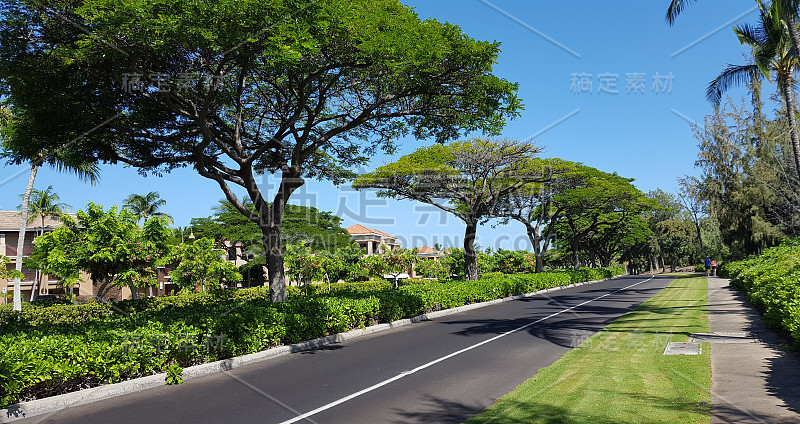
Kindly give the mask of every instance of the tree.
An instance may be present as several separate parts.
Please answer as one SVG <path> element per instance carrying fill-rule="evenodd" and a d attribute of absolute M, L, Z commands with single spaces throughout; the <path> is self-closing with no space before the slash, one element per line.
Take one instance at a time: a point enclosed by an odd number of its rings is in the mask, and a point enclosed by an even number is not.
<path fill-rule="evenodd" d="M 413 250 L 404 249 L 387 250 L 381 253 L 380 257 L 386 265 L 387 274 L 393 277 L 396 289 L 398 286 L 398 275 L 408 272 L 409 268 L 413 266 L 418 260 L 418 248 L 411 249 Z"/>
<path fill-rule="evenodd" d="M 798 63 L 798 50 L 792 47 L 792 38 L 788 29 L 780 19 L 781 12 L 781 1 L 774 1 L 768 9 L 762 2 L 758 1 L 760 12 L 759 24 L 756 28 L 746 24 L 733 28 L 741 44 L 751 47 L 754 63 L 746 65 L 730 65 L 708 85 L 707 98 L 717 107 L 720 103 L 722 94 L 732 86 L 758 78 L 762 75 L 769 79 L 774 72 L 780 94 L 786 106 L 786 114 L 789 124 L 789 131 L 794 157 L 796 175 L 800 178 L 800 134 L 796 120 L 797 109 L 793 92 L 794 82 L 792 76 Z"/>
<path fill-rule="evenodd" d="M 281 230 L 284 209 L 291 194 L 309 178 L 322 178 L 340 182 L 353 175 L 346 167 L 363 165 L 378 148 L 391 153 L 399 137 L 410 133 L 420 139 L 451 140 L 474 130 L 496 135 L 508 117 L 518 116 L 517 85 L 492 75 L 492 67 L 499 53 L 499 44 L 472 40 L 454 25 L 433 20 L 421 21 L 412 9 L 395 0 L 341 0 L 264 2 L 259 0 L 141 1 L 80 1 L 58 4 L 60 20 L 47 17 L 48 3 L 7 2 L 0 27 L 0 75 L 21 118 L 9 143 L 19 155 L 60 145 L 67 134 L 88 133 L 76 143 L 89 158 L 132 165 L 144 172 L 159 172 L 190 165 L 201 175 L 216 182 L 236 209 L 261 228 L 273 301 L 286 301 Z M 281 178 L 269 203 L 257 182 L 260 173 L 273 173 Z M 242 187 L 256 206 L 253 213 L 235 195 L 232 186 Z"/>
<path fill-rule="evenodd" d="M 584 165 L 579 165 L 563 175 L 568 178 L 566 186 L 552 197 L 552 207 L 558 211 L 559 215 L 555 225 L 561 227 L 562 237 L 569 241 L 569 250 L 572 256 L 572 265 L 577 270 L 580 266 L 580 256 L 581 246 L 586 244 L 589 236 L 601 226 L 614 226 L 623 222 L 630 215 L 634 215 L 652 207 L 652 202 L 632 184 L 633 180 L 613 174 L 606 173 Z"/>
<path fill-rule="evenodd" d="M 35 219 L 39 218 L 41 223 L 41 227 L 40 235 L 44 233 L 45 220 L 48 216 L 57 219 L 64 215 L 64 209 L 71 209 L 70 205 L 60 202 L 60 197 L 53 190 L 53 186 L 49 186 L 44 190 L 32 190 L 28 206 L 29 215 L 28 219 L 28 223 L 32 223 Z M 18 209 L 22 208 L 21 204 Z"/>
<path fill-rule="evenodd" d="M 173 220 L 171 216 L 158 210 L 166 205 L 166 201 L 160 198 L 159 192 L 152 191 L 144 195 L 136 194 L 132 194 L 125 198 L 124 201 L 123 207 L 129 209 L 137 216 L 137 220 L 146 220 L 151 217 L 163 217 L 167 223 L 172 224 Z"/>
<path fill-rule="evenodd" d="M 319 281 L 324 277 L 323 264 L 324 258 L 320 255 L 315 254 L 310 247 L 302 243 L 295 245 L 287 245 L 285 257 L 286 257 L 286 263 L 289 274 L 295 281 L 298 286 L 306 282 Z"/>
<path fill-rule="evenodd" d="M 624 218 L 620 212 L 612 212 L 611 216 L 600 218 L 601 224 L 597 226 L 596 230 L 587 236 L 587 247 L 591 253 L 589 257 L 599 257 L 601 267 L 607 267 L 611 265 L 612 260 L 632 246 L 645 242 L 653 234 L 640 214 L 625 214 Z"/>
<path fill-rule="evenodd" d="M 670 271 L 675 272 L 680 258 L 691 253 L 691 246 L 693 241 L 694 229 L 691 223 L 684 220 L 669 219 L 657 223 L 657 234 L 660 242 L 660 246 L 662 250 L 669 259 L 670 263 Z"/>
<path fill-rule="evenodd" d="M 442 281 L 448 280 L 450 277 L 449 267 L 445 262 L 440 259 L 422 259 L 415 266 L 414 271 L 419 275 L 426 278 L 433 278 Z"/>
<path fill-rule="evenodd" d="M 352 242 L 345 229 L 341 227 L 342 219 L 328 211 L 321 211 L 314 207 L 310 207 L 287 204 L 284 211 L 282 230 L 282 241 L 284 245 L 304 243 L 315 251 L 333 251 L 339 248 L 347 248 Z M 233 204 L 226 200 L 220 200 L 212 215 L 204 218 L 192 218 L 190 226 L 197 237 L 209 237 L 219 242 L 226 240 L 243 244 L 245 250 L 257 256 L 263 256 L 262 232 L 258 226 L 239 212 Z M 242 205 L 255 212 L 255 204 L 246 197 L 241 200 Z"/>
<path fill-rule="evenodd" d="M 701 252 L 704 251 L 703 239 L 701 229 L 701 220 L 707 213 L 708 204 L 701 197 L 701 191 L 700 182 L 696 177 L 688 177 L 678 178 L 680 199 L 683 206 L 690 215 L 695 226 L 699 245 Z"/>
<path fill-rule="evenodd" d="M 41 229 L 39 235 L 43 235 L 44 231 L 45 219 L 48 217 L 59 218 L 64 214 L 63 209 L 71 209 L 71 206 L 65 203 L 61 203 L 58 195 L 53 192 L 53 186 L 48 186 L 44 191 L 32 189 L 28 205 L 28 210 L 30 214 L 28 218 L 28 223 L 32 222 L 37 218 L 41 218 Z M 39 279 L 37 274 L 37 278 L 34 281 L 32 287 L 30 301 L 33 301 L 36 295 L 37 285 Z M 17 208 L 22 210 L 22 204 Z"/>
<path fill-rule="evenodd" d="M 0 120 L 0 140 L 2 140 L 2 151 L 0 157 L 11 158 L 9 162 L 17 164 L 30 163 L 31 169 L 25 192 L 23 193 L 20 208 L 21 217 L 17 248 L 16 265 L 17 275 L 22 275 L 24 242 L 27 229 L 29 201 L 38 170 L 43 162 L 61 171 L 66 171 L 75 174 L 81 179 L 94 184 L 99 177 L 99 166 L 69 148 L 63 148 L 52 151 L 31 152 L 33 157 L 11 153 L 9 141 L 13 136 L 13 126 L 17 122 L 9 110 L 5 109 L 6 118 Z M 21 311 L 21 278 L 14 278 L 13 309 L 17 311 Z"/>
<path fill-rule="evenodd" d="M 173 255 L 173 262 L 177 262 L 178 266 L 169 273 L 172 282 L 184 289 L 203 290 L 214 288 L 220 289 L 222 285 L 241 281 L 242 277 L 234 264 L 225 260 L 222 251 L 216 248 L 216 243 L 210 238 L 201 238 L 191 243 L 187 243 L 179 245 Z"/>
<path fill-rule="evenodd" d="M 555 158 L 550 159 L 543 159 L 534 165 L 540 168 L 545 180 L 529 184 L 509 194 L 499 205 L 495 214 L 506 219 L 503 223 L 510 219 L 516 220 L 525 226 L 526 232 L 533 247 L 536 263 L 535 272 L 542 272 L 544 253 L 548 250 L 554 235 L 553 231 L 555 222 L 561 214 L 561 210 L 553 205 L 553 196 L 568 187 L 574 176 L 566 171 L 574 168 L 579 164 Z"/>
<path fill-rule="evenodd" d="M 800 55 L 800 32 L 798 32 L 798 23 L 800 23 L 800 1 L 796 0 L 772 0 L 771 6 L 776 9 L 773 17 L 777 18 L 776 22 L 780 22 L 780 24 L 786 28 L 789 36 L 789 42 L 793 51 L 794 56 Z M 686 6 L 694 0 L 671 0 L 666 15 L 666 19 L 669 25 L 673 25 L 678 15 L 682 13 Z M 760 0 L 755 0 L 760 9 L 765 9 L 764 3 Z"/>
<path fill-rule="evenodd" d="M 728 112 L 720 106 L 713 115 L 707 116 L 702 127 L 695 128 L 695 136 L 699 142 L 699 152 L 696 164 L 701 170 L 699 195 L 701 200 L 707 201 L 709 214 L 718 225 L 721 239 L 734 257 L 741 257 L 758 252 L 765 248 L 776 244 L 788 233 L 797 232 L 796 215 L 800 203 L 796 200 L 799 192 L 795 181 L 790 143 L 784 135 L 788 132 L 786 115 L 779 112 L 780 119 L 775 121 L 767 120 L 762 131 L 755 124 L 758 114 L 755 110 L 751 113 L 743 107 L 731 105 L 732 111 Z M 702 233 L 705 241 L 707 232 L 703 229 Z"/>
<path fill-rule="evenodd" d="M 143 227 L 137 226 L 137 217 L 132 211 L 113 207 L 106 211 L 100 206 L 90 202 L 85 209 L 77 211 L 77 223 L 70 218 L 63 219 L 63 226 L 37 239 L 29 263 L 44 272 L 58 276 L 65 284 L 78 282 L 81 270 L 87 272 L 97 290 L 96 298 L 102 301 L 112 287 L 130 286 L 133 298 L 137 297 L 137 288 L 155 284 L 155 268 L 168 253 L 168 243 L 169 231 L 162 217 L 152 217 L 143 223 Z"/>
<path fill-rule="evenodd" d="M 547 179 L 531 160 L 540 150 L 535 145 L 514 140 L 497 140 L 478 138 L 444 145 L 438 144 L 422 148 L 372 172 L 358 177 L 352 187 L 359 189 L 375 188 L 380 190 L 377 195 L 403 199 L 410 199 L 433 205 L 456 216 L 466 224 L 464 239 L 465 275 L 468 280 L 478 280 L 477 257 L 474 244 L 478 224 L 483 220 L 493 217 L 498 206 L 507 196 L 528 184 Z"/>
<path fill-rule="evenodd" d="M 8 269 L 8 264 L 10 263 L 10 259 L 4 255 L 0 255 L 0 279 L 7 279 L 5 280 L 16 278 L 23 278 L 20 272 L 14 269 Z"/>

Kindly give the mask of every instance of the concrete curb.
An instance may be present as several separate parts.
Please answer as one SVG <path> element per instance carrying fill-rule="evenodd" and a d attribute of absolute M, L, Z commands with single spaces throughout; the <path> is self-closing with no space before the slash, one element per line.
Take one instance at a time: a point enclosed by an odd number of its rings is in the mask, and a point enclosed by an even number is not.
<path fill-rule="evenodd" d="M 423 314 L 410 318 L 349 331 L 285 346 L 280 346 L 259 352 L 185 368 L 182 374 L 183 379 L 187 380 L 230 370 L 246 365 L 263 361 L 332 344 L 354 339 L 408 325 L 501 303 L 517 300 L 555 291 L 606 281 L 620 277 L 616 276 L 606 279 L 572 284 L 504 298 Z M 165 385 L 166 374 L 162 373 L 115 383 L 16 404 L 0 410 L 0 423 L 7 423 L 21 419 L 47 414 L 61 410 L 155 387 Z"/>

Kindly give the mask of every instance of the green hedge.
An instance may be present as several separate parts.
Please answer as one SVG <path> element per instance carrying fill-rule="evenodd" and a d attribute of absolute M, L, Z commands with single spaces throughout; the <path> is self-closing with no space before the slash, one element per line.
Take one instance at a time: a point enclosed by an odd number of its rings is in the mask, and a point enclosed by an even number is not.
<path fill-rule="evenodd" d="M 578 282 L 606 278 L 623 272 L 618 268 L 550 272 L 537 274 L 490 275 L 476 282 L 461 281 L 406 284 L 396 289 L 390 281 L 333 284 L 329 292 L 327 285 L 291 288 L 289 301 L 278 304 L 270 303 L 268 288 L 262 287 L 249 289 L 199 293 L 99 304 L 31 306 L 20 312 L 0 311 L 0 408 L 13 403 L 162 372 L 174 364 L 183 367 L 260 351 L 281 344 L 293 343 L 434 311 Z"/>
<path fill-rule="evenodd" d="M 730 262 L 721 265 L 717 275 L 731 279 L 731 286 L 745 292 L 749 301 L 763 312 L 763 322 L 768 328 L 782 329 L 788 332 L 794 340 L 795 344 L 800 345 L 800 248 L 795 240 L 780 246 L 768 249 L 762 254 L 738 261 Z"/>

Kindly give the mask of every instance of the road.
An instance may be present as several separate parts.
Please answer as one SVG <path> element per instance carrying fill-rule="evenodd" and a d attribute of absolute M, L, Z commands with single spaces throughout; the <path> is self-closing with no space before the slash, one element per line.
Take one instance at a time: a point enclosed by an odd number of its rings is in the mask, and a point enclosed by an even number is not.
<path fill-rule="evenodd" d="M 520 300 L 480 308 L 301 353 L 297 353 L 226 372 L 186 381 L 178 386 L 164 386 L 60 411 L 56 413 L 17 421 L 21 423 L 79 423 L 83 424 L 132 423 L 319 423 L 458 423 L 479 412 L 554 361 L 576 344 L 663 289 L 673 280 L 669 276 L 628 276 L 613 280 L 561 290 Z"/>

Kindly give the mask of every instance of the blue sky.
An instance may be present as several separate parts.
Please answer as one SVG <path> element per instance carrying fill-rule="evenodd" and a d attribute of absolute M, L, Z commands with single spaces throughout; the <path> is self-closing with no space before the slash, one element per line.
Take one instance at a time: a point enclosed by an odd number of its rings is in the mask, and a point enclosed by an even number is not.
<path fill-rule="evenodd" d="M 466 33 L 476 39 L 500 41 L 502 51 L 495 69 L 497 75 L 520 84 L 519 95 L 526 106 L 521 117 L 507 124 L 503 137 L 532 140 L 545 149 L 544 156 L 559 157 L 630 177 L 641 190 L 676 191 L 676 177 L 697 173 L 693 165 L 697 154 L 697 143 L 690 128 L 690 121 L 701 122 L 712 109 L 704 96 L 706 85 L 729 63 L 744 64 L 748 50 L 740 46 L 730 27 L 736 22 L 756 22 L 757 14 L 753 0 L 705 0 L 692 3 L 672 28 L 663 21 L 668 1 L 578 1 L 568 3 L 513 0 L 405 0 L 423 18 L 433 18 L 459 25 Z M 135 169 L 118 166 L 103 166 L 100 184 L 90 186 L 73 177 L 42 168 L 35 187 L 42 188 L 52 185 L 63 201 L 78 209 L 90 201 L 106 206 L 119 205 L 128 194 L 158 191 L 167 202 L 165 211 L 174 217 L 177 225 L 186 226 L 192 217 L 208 216 L 223 194 L 217 185 L 186 168 L 160 177 L 140 177 Z M 464 226 L 459 220 L 416 202 L 378 199 L 372 194 L 326 183 L 311 181 L 290 201 L 334 212 L 343 218 L 345 226 L 358 223 L 399 236 L 406 246 L 462 244 Z M 493 226 L 489 223 L 478 230 L 478 243 L 484 247 L 527 249 L 528 242 L 521 225 Z M 0 197 L 0 209 L 15 209 L 27 180 L 28 168 L 5 166 Z M 397 157 L 431 141 L 403 140 Z M 374 158 L 373 167 L 389 162 L 394 158 L 383 156 Z M 268 198 L 272 196 L 269 178 L 264 177 L 263 188 Z M 736 100 L 746 93 L 742 89 L 730 93 Z M 774 93 L 774 86 L 765 85 L 765 97 Z"/>

